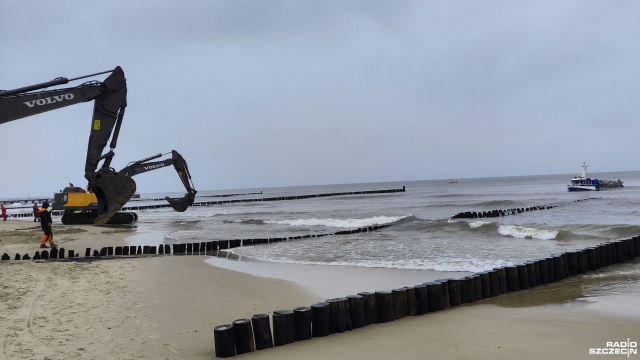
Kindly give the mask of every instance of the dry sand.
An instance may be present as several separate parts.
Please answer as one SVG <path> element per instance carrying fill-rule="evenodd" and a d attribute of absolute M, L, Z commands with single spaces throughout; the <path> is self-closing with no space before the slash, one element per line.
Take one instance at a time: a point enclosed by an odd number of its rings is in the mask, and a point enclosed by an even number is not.
<path fill-rule="evenodd" d="M 377 270 L 338 268 L 325 277 L 313 277 L 314 286 L 305 288 L 295 282 L 254 275 L 210 265 L 200 256 L 160 256 L 156 257 L 80 262 L 3 261 L 0 265 L 0 359 L 209 359 L 215 357 L 212 327 L 257 314 L 309 305 L 327 298 L 332 283 L 338 284 L 342 278 L 380 278 L 380 289 L 348 288 L 370 284 L 345 285 L 343 296 L 367 290 L 388 290 L 406 285 L 413 280 L 397 272 L 385 272 L 392 275 L 381 277 Z M 640 300 L 599 298 L 600 307 L 615 311 L 601 311 L 580 299 L 581 278 L 576 277 L 557 284 L 511 294 L 436 313 L 374 325 L 348 332 L 242 355 L 246 359 L 462 359 L 568 359 L 627 358 L 622 355 L 589 355 L 589 348 L 604 348 L 607 341 L 640 340 Z M 67 227 L 54 225 L 54 236 L 59 245 L 83 254 L 85 247 L 117 246 L 126 244 L 126 239 L 137 229 L 82 226 Z M 38 226 L 28 221 L 11 220 L 0 223 L 0 253 L 16 254 L 33 253 L 38 249 L 40 234 Z M 246 268 L 265 265 L 264 276 L 287 272 L 302 274 L 313 275 L 308 268 L 295 266 L 269 268 L 269 264 L 254 264 Z M 397 286 L 385 286 L 396 276 Z"/>

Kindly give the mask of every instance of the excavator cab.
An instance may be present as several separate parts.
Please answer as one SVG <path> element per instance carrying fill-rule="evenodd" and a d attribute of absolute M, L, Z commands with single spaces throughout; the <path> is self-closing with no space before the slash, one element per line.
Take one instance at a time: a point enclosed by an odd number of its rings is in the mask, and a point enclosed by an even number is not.
<path fill-rule="evenodd" d="M 52 206 L 52 210 L 64 210 L 74 208 L 98 209 L 99 204 L 95 194 L 80 187 L 75 186 L 70 183 L 64 190 L 54 194 L 54 200 Z"/>

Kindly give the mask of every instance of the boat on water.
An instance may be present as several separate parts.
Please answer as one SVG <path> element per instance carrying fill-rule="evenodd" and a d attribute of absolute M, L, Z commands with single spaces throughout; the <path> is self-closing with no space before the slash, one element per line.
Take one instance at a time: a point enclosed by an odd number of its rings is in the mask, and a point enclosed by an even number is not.
<path fill-rule="evenodd" d="M 600 191 L 600 179 L 593 179 L 588 177 L 587 172 L 588 165 L 584 162 L 582 168 L 582 173 L 573 178 L 570 179 L 571 183 L 568 186 L 568 192 L 583 191 Z"/>
<path fill-rule="evenodd" d="M 595 178 L 588 178 L 587 171 L 588 165 L 584 162 L 582 168 L 582 173 L 571 179 L 571 183 L 568 187 L 568 191 L 572 192 L 577 191 L 598 191 L 602 189 L 617 188 L 623 188 L 623 183 L 620 179 L 612 181 L 606 180 L 602 180 Z"/>

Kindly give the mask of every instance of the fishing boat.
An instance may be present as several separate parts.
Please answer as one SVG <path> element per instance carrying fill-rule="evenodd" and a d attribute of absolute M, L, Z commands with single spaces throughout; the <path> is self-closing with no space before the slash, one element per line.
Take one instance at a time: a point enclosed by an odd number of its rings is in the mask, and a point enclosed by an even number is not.
<path fill-rule="evenodd" d="M 588 165 L 584 162 L 582 168 L 582 173 L 571 179 L 571 183 L 568 187 L 568 192 L 583 191 L 600 191 L 600 180 L 596 179 L 592 179 L 587 176 L 587 171 Z"/>

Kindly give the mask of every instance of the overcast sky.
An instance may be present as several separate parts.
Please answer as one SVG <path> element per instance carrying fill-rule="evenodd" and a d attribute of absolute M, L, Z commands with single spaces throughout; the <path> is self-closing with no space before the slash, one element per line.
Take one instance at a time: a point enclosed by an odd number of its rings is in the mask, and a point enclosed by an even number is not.
<path fill-rule="evenodd" d="M 0 89 L 11 89 L 63 77 L 72 78 L 122 66 L 127 79 L 128 105 L 112 166 L 119 170 L 129 162 L 174 149 L 186 157 L 198 191 L 302 185 L 526 175 L 579 173 L 584 160 L 593 172 L 638 170 L 640 128 L 638 90 L 640 67 L 640 1 L 449 1 L 299 0 L 63 1 L 0 0 Z M 70 182 L 86 185 L 83 175 L 93 105 L 92 101 L 0 125 L 0 197 L 53 194 Z M 140 194 L 183 191 L 174 170 L 164 169 L 135 176 Z"/>

